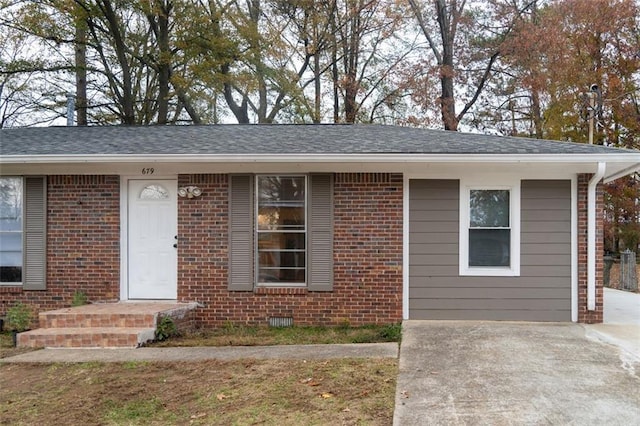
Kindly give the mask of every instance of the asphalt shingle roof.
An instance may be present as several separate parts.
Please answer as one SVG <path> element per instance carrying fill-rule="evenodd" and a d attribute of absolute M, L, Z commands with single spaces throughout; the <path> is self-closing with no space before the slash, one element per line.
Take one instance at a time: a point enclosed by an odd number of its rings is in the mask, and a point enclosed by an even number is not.
<path fill-rule="evenodd" d="M 205 126 L 87 127 L 55 127 L 6 129 L 0 130 L 0 155 L 5 156 L 48 155 L 164 155 L 321 154 L 501 154 L 608 154 L 638 152 L 594 145 L 522 138 L 475 134 L 394 126 L 366 125 L 327 125 L 209 125 Z"/>

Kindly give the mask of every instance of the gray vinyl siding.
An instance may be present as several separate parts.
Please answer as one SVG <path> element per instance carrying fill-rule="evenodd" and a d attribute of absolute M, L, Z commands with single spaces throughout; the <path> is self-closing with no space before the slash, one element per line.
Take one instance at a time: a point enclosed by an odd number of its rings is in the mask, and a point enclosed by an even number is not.
<path fill-rule="evenodd" d="M 46 177 L 25 177 L 24 194 L 24 252 L 23 285 L 23 290 L 46 290 L 46 284 Z"/>
<path fill-rule="evenodd" d="M 485 277 L 459 276 L 458 262 L 459 232 L 459 180 L 411 180 L 410 184 L 409 235 L 409 319 L 485 320 L 571 321 L 571 181 L 527 180 L 521 182 L 521 273 L 519 277 Z"/>

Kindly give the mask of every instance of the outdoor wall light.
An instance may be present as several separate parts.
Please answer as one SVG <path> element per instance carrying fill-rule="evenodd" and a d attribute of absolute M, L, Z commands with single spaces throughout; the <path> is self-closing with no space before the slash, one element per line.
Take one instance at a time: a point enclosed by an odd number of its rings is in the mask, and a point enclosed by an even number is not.
<path fill-rule="evenodd" d="M 183 197 L 191 198 L 198 197 L 202 194 L 202 191 L 199 187 L 195 186 L 185 186 L 187 187 L 182 187 L 178 189 L 178 196 Z"/>

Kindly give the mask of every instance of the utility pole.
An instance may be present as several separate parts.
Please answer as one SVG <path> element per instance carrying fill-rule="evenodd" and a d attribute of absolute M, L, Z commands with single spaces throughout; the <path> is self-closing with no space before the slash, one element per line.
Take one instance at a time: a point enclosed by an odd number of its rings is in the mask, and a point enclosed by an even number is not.
<path fill-rule="evenodd" d="M 590 91 L 586 93 L 583 93 L 583 97 L 588 98 L 587 114 L 587 118 L 589 126 L 589 135 L 588 140 L 589 144 L 593 144 L 594 138 L 594 129 L 595 125 L 596 113 L 601 111 L 602 105 L 602 94 L 600 89 L 597 84 L 592 84 L 590 87 Z"/>

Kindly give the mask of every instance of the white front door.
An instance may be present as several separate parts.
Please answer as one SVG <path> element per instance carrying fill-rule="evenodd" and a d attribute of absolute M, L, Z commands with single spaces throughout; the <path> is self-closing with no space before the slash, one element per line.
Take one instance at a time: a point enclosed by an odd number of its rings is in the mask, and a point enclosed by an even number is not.
<path fill-rule="evenodd" d="M 177 299 L 177 180 L 129 180 L 128 188 L 128 299 Z"/>

